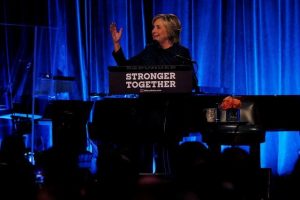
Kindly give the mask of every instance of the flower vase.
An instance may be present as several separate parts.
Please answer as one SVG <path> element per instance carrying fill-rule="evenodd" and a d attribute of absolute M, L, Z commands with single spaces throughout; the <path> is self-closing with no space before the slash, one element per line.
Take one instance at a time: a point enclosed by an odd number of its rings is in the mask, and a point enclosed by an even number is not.
<path fill-rule="evenodd" d="M 239 122 L 240 120 L 240 109 L 230 109 L 226 110 L 226 122 Z"/>

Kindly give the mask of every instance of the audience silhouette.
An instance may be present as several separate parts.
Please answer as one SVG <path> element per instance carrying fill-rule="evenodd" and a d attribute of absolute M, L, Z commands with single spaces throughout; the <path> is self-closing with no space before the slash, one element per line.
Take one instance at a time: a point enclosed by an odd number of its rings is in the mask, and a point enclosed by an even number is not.
<path fill-rule="evenodd" d="M 18 198 L 27 199 L 33 199 L 35 192 L 35 179 L 34 166 L 26 159 L 25 155 L 26 151 L 25 144 L 21 135 L 14 134 L 4 137 L 1 143 L 0 156 L 0 187 L 1 199 L 20 199 Z"/>

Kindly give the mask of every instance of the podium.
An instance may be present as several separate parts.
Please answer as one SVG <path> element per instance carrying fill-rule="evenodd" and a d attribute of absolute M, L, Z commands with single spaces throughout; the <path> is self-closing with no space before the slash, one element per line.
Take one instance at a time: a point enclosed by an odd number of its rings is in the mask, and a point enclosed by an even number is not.
<path fill-rule="evenodd" d="M 129 94 L 152 93 L 192 93 L 193 77 L 193 69 L 191 65 L 160 65 L 146 66 L 142 65 L 140 66 L 108 66 L 109 76 L 109 90 L 110 94 Z"/>

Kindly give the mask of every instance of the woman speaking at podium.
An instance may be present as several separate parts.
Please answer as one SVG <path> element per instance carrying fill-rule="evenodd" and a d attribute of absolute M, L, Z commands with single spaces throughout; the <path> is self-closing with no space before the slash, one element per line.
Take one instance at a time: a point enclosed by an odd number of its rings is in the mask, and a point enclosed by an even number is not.
<path fill-rule="evenodd" d="M 120 44 L 120 41 L 122 34 L 123 29 L 121 27 L 118 31 L 115 23 L 110 24 L 110 29 L 112 37 L 113 42 L 114 50 L 112 54 L 114 58 L 119 66 L 146 65 L 192 65 L 193 63 L 188 49 L 180 44 L 181 23 L 177 16 L 173 14 L 158 14 L 153 18 L 152 23 L 153 27 L 152 31 L 152 35 L 153 43 L 148 45 L 138 54 L 129 59 L 126 59 Z M 197 79 L 194 72 L 193 88 L 198 92 L 198 84 Z"/>
<path fill-rule="evenodd" d="M 153 18 L 152 23 L 153 26 L 152 31 L 152 35 L 153 43 L 148 45 L 138 54 L 129 59 L 125 58 L 120 42 L 123 30 L 121 27 L 118 31 L 116 24 L 112 23 L 110 26 L 110 30 L 113 42 L 114 49 L 112 55 L 119 66 L 148 65 L 191 65 L 193 68 L 193 62 L 191 59 L 190 53 L 188 49 L 180 44 L 181 23 L 177 16 L 173 14 L 158 14 Z M 154 141 L 154 143 L 163 140 L 167 140 L 169 144 L 168 149 L 174 147 L 174 141 L 178 142 L 175 135 L 179 136 L 174 132 L 180 132 L 180 128 L 173 124 L 181 124 L 173 121 L 177 116 L 177 114 L 172 113 L 172 116 L 168 113 L 170 108 L 170 99 L 152 98 L 150 101 L 146 100 L 142 107 L 138 112 L 141 112 L 137 115 L 141 118 L 139 120 L 143 127 L 138 137 L 144 137 L 140 140 L 147 141 Z M 197 91 L 197 79 L 194 72 L 193 88 Z"/>

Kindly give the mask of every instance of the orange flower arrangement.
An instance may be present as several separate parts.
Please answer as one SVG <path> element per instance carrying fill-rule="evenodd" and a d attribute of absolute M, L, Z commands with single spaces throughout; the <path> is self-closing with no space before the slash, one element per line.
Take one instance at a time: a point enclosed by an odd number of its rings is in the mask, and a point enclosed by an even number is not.
<path fill-rule="evenodd" d="M 233 109 L 239 109 L 241 106 L 241 101 L 238 99 L 231 96 L 226 96 L 228 97 L 225 97 L 220 105 L 220 109 L 224 110 Z"/>

